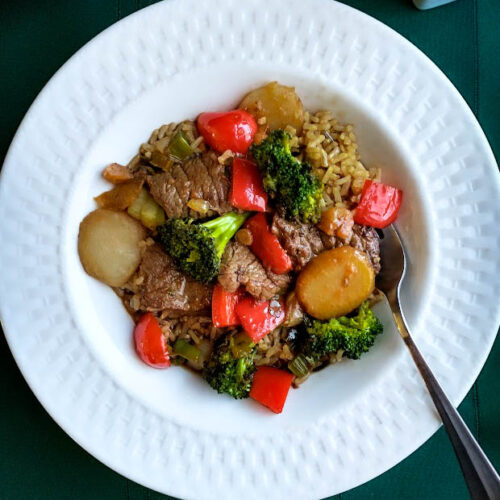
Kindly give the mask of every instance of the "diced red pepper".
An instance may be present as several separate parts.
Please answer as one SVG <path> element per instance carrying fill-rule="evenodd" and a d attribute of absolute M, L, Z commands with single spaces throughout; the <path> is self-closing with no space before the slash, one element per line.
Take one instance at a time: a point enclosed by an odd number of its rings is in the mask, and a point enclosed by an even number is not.
<path fill-rule="evenodd" d="M 248 160 L 240 158 L 234 158 L 233 162 L 232 181 L 232 186 L 230 198 L 231 205 L 242 210 L 265 212 L 268 200 L 268 196 L 263 187 L 262 178 L 260 171 L 256 164 Z"/>
<path fill-rule="evenodd" d="M 212 298 L 212 322 L 217 327 L 235 326 L 240 324 L 240 320 L 236 313 L 235 308 L 237 304 L 244 296 L 244 292 L 241 288 L 232 293 L 225 290 L 220 284 L 216 284 L 213 291 Z"/>
<path fill-rule="evenodd" d="M 147 364 L 156 368 L 166 368 L 170 366 L 170 359 L 166 344 L 166 339 L 156 319 L 152 314 L 148 312 L 141 317 L 134 330 L 134 338 L 136 350 L 140 358 Z"/>
<path fill-rule="evenodd" d="M 380 228 L 386 227 L 396 220 L 401 203 L 403 194 L 401 190 L 391 186 L 369 180 L 364 183 L 360 201 L 354 213 L 354 221 L 359 224 Z"/>
<path fill-rule="evenodd" d="M 293 375 L 286 371 L 267 366 L 259 366 L 254 376 L 250 392 L 250 397 L 267 407 L 276 413 L 281 413 L 284 405 L 293 379 Z"/>
<path fill-rule="evenodd" d="M 240 320 L 242 326 L 245 331 L 252 339 L 255 343 L 259 341 L 283 322 L 285 317 L 285 308 L 282 299 L 273 299 L 269 301 L 258 301 L 252 297 L 246 297 L 239 301 L 236 306 L 236 313 Z"/>
<path fill-rule="evenodd" d="M 271 232 L 264 214 L 257 214 L 246 222 L 245 226 L 252 234 L 253 241 L 251 247 L 252 251 L 257 255 L 265 266 L 270 268 L 275 274 L 282 274 L 292 270 L 292 262 L 289 256 L 276 237 Z"/>
<path fill-rule="evenodd" d="M 202 113 L 198 116 L 197 123 L 198 130 L 203 137 L 206 143 L 215 150 L 221 153 L 227 150 L 231 150 L 235 153 L 245 154 L 252 142 L 257 129 L 257 124 L 255 118 L 250 114 L 243 110 L 235 110 L 227 112 L 210 112 Z"/>

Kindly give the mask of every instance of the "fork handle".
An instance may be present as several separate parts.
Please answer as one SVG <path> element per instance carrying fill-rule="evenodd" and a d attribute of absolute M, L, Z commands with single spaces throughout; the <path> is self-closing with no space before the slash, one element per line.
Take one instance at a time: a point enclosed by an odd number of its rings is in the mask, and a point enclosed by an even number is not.
<path fill-rule="evenodd" d="M 393 301 L 389 300 L 397 326 L 425 383 L 442 420 L 452 444 L 461 468 L 472 499 L 477 500 L 500 500 L 500 477 L 472 434 L 458 412 L 453 406 L 447 397 L 425 361 L 410 335 L 400 311 L 399 304 L 395 305 Z"/>

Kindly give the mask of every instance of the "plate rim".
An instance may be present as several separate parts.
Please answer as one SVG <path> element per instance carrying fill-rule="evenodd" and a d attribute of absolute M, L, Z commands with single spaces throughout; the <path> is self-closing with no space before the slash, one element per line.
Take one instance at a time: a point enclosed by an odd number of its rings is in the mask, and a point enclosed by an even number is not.
<path fill-rule="evenodd" d="M 180 4 L 183 0 L 170 0 L 148 6 L 125 17 L 114 23 L 96 35 L 71 56 L 54 74 L 39 92 L 26 112 L 18 127 L 7 152 L 0 174 L 0 186 L 4 185 L 5 173 L 9 168 L 13 168 L 11 158 L 14 154 L 15 146 L 32 112 L 38 104 L 50 90 L 52 86 L 57 84 L 63 74 L 96 44 L 110 34 L 119 30 L 126 22 L 144 15 L 147 12 L 163 9 L 166 4 Z M 488 157 L 488 166 L 494 171 L 496 160 L 488 140 L 477 119 L 469 106 L 463 97 L 444 73 L 430 58 L 411 42 L 391 28 L 375 18 L 352 7 L 333 0 L 313 0 L 318 4 L 322 3 L 326 6 L 330 4 L 336 4 L 336 8 L 347 10 L 375 25 L 377 29 L 384 31 L 390 36 L 395 37 L 410 50 L 415 57 L 420 57 L 433 73 L 439 77 L 440 81 L 461 105 L 461 111 L 467 114 L 481 141 L 485 153 Z M 135 476 L 126 466 L 120 467 L 115 463 L 107 460 L 106 456 L 98 448 L 90 451 L 88 443 L 84 443 L 72 431 L 69 425 L 62 423 L 63 418 L 58 416 L 51 411 L 49 402 L 42 400 L 35 388 L 34 380 L 30 376 L 15 350 L 12 340 L 15 334 L 4 320 L 3 307 L 3 299 L 0 304 L 0 323 L 4 331 L 7 342 L 18 367 L 31 390 L 35 396 L 52 418 L 73 440 L 107 466 L 126 477 L 157 491 L 157 487 L 152 482 L 148 484 L 143 477 Z M 459 393 L 453 397 L 453 404 L 457 407 L 469 391 L 484 366 L 497 335 L 492 335 L 481 359 L 475 366 L 474 376 L 469 378 L 471 383 L 464 385 Z M 398 464 L 403 459 L 411 454 L 431 437 L 443 423 L 439 422 L 435 427 L 430 435 L 417 442 L 415 446 L 408 454 L 406 449 L 397 462 L 369 477 L 366 481 L 370 480 Z M 362 483 L 351 486 L 355 487 Z"/>

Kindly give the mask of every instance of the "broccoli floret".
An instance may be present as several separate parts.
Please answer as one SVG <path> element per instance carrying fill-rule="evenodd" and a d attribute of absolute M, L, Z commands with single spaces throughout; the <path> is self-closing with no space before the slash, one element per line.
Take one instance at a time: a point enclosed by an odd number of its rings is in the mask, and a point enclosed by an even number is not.
<path fill-rule="evenodd" d="M 158 227 L 158 239 L 164 250 L 173 257 L 179 267 L 195 279 L 203 282 L 208 283 L 218 274 L 223 253 L 227 244 L 248 217 L 249 213 L 238 213 L 230 212 L 204 223 L 196 223 L 193 219 L 173 218 Z"/>
<path fill-rule="evenodd" d="M 227 394 L 236 399 L 247 398 L 249 394 L 256 368 L 254 362 L 256 347 L 249 337 L 243 333 L 228 334 L 223 337 L 219 338 L 214 347 L 214 349 L 203 371 L 203 376 L 210 386 L 218 392 Z"/>
<path fill-rule="evenodd" d="M 346 358 L 357 359 L 374 344 L 376 336 L 383 332 L 383 325 L 373 313 L 367 300 L 352 315 L 335 318 L 325 322 L 309 318 L 305 319 L 305 331 L 300 338 L 300 346 L 294 359 L 288 363 L 288 367 L 293 374 L 300 378 L 307 376 L 310 372 L 319 366 L 325 361 L 327 356 L 342 349 Z"/>
<path fill-rule="evenodd" d="M 375 341 L 376 336 L 383 332 L 383 325 L 374 314 L 370 308 L 368 301 L 365 301 L 353 316 L 344 316 L 324 322 L 317 320 L 311 320 L 310 324 L 306 328 L 310 336 L 307 345 L 307 354 L 318 358 L 336 351 L 343 349 L 345 356 L 351 359 L 358 359 L 362 353 L 367 352 L 371 348 Z"/>
<path fill-rule="evenodd" d="M 277 205 L 283 208 L 287 218 L 298 218 L 303 221 L 314 223 L 318 221 L 324 202 L 322 196 L 323 184 L 312 172 L 311 166 L 305 162 L 301 162 L 291 154 L 290 145 L 290 135 L 282 130 L 276 130 L 271 132 L 267 138 L 259 144 L 251 146 L 251 152 L 255 161 L 263 173 L 263 184 L 265 189 L 276 201 Z"/>

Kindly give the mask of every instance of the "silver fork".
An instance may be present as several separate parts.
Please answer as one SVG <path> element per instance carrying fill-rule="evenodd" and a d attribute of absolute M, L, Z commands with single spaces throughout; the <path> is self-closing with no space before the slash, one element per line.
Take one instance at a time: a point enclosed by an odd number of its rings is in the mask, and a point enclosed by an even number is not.
<path fill-rule="evenodd" d="M 500 500 L 500 479 L 495 469 L 473 436 L 457 411 L 450 402 L 422 356 L 412 338 L 401 310 L 399 297 L 401 285 L 405 275 L 406 267 L 406 257 L 400 236 L 392 225 L 382 231 L 383 235 L 380 241 L 381 271 L 377 277 L 376 284 L 378 289 L 385 294 L 392 312 L 397 327 L 425 383 L 444 425 L 453 446 L 471 496 L 472 500 Z"/>

